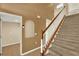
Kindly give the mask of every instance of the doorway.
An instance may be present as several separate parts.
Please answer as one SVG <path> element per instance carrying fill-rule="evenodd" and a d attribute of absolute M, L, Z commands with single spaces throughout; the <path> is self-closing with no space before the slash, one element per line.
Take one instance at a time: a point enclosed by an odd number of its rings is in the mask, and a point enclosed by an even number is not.
<path fill-rule="evenodd" d="M 23 36 L 22 45 L 22 54 L 24 54 L 24 53 L 29 51 L 35 48 L 36 45 L 37 47 L 36 43 L 37 45 L 37 42 L 35 42 L 37 37 L 37 33 L 35 33 L 35 22 L 34 21 L 29 19 L 30 20 L 25 20 L 23 24 L 23 33 L 22 38 Z"/>
<path fill-rule="evenodd" d="M 2 55 L 5 56 L 19 56 L 21 51 L 20 50 L 20 46 L 22 38 L 22 17 L 17 15 L 6 13 L 3 12 L 1 15 L 3 16 L 1 16 L 2 24 Z"/>

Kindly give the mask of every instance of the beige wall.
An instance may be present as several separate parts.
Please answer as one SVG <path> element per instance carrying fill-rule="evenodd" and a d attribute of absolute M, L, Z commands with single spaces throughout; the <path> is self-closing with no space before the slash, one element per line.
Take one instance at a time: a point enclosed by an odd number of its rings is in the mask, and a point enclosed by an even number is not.
<path fill-rule="evenodd" d="M 70 12 L 76 9 L 79 9 L 79 3 L 70 3 L 69 5 L 68 3 L 69 11 Z"/>
<path fill-rule="evenodd" d="M 68 14 L 71 15 L 79 13 L 79 3 L 72 3 L 68 4 Z"/>
<path fill-rule="evenodd" d="M 2 46 L 4 47 L 9 45 L 14 44 L 20 43 L 20 24 L 18 23 L 6 22 L 2 22 Z"/>
<path fill-rule="evenodd" d="M 0 7 L 1 9 L 1 5 L 0 3 Z"/>
<path fill-rule="evenodd" d="M 22 46 L 23 53 L 38 47 L 40 46 L 41 35 L 42 37 L 41 32 L 42 34 L 41 29 L 44 29 L 46 26 L 46 18 L 47 18 L 51 19 L 54 15 L 53 11 L 54 13 L 53 4 L 1 4 L 2 10 L 3 11 L 11 13 L 16 14 L 23 16 L 23 25 L 25 21 L 30 19 L 34 21 L 35 23 L 35 31 L 38 35 L 33 38 L 26 39 L 24 36 L 24 30 L 23 28 L 23 33 Z M 37 17 L 38 15 L 42 17 L 39 19 Z"/>

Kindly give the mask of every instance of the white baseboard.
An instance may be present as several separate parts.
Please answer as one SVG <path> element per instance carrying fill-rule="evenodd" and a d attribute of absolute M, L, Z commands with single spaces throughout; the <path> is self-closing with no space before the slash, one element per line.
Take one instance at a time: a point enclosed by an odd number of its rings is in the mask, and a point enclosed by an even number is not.
<path fill-rule="evenodd" d="M 76 10 L 72 10 L 70 13 L 69 11 L 67 16 L 74 15 L 79 13 L 79 9 L 74 9 Z"/>
<path fill-rule="evenodd" d="M 20 54 L 23 56 L 35 51 L 41 48 L 42 47 L 39 47 L 35 48 L 27 52 Z"/>
<path fill-rule="evenodd" d="M 4 47 L 5 47 L 16 44 L 20 44 L 20 42 L 16 42 L 14 43 L 3 45 L 1 46 Z"/>
<path fill-rule="evenodd" d="M 41 46 L 36 48 L 35 48 L 27 52 L 20 54 L 23 56 L 35 51 L 41 48 Z M 44 44 L 43 48 L 45 46 Z M 41 51 L 40 50 L 40 52 L 41 52 Z"/>

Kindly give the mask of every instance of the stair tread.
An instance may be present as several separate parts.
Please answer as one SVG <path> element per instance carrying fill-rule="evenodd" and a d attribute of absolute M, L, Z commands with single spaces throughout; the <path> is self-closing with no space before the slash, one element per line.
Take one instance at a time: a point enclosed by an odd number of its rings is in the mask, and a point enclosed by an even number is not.
<path fill-rule="evenodd" d="M 78 44 L 74 43 L 67 42 L 65 41 L 66 42 L 62 41 L 56 41 L 56 43 L 61 44 L 64 46 L 74 47 L 75 49 L 78 48 L 79 48 L 79 42 Z"/>
<path fill-rule="evenodd" d="M 66 35 L 61 34 L 57 34 L 59 35 L 56 35 L 56 39 L 61 39 L 72 40 L 77 40 L 78 41 L 79 40 L 79 36 L 73 35 L 67 34 L 69 35 L 64 34 Z"/>
<path fill-rule="evenodd" d="M 65 48 L 59 46 L 55 44 L 51 47 L 53 48 L 50 48 L 50 50 L 55 51 L 57 53 L 62 56 L 62 55 L 66 56 L 71 55 L 78 55 L 78 53 L 71 50 L 69 50 Z"/>
<path fill-rule="evenodd" d="M 74 38 L 74 40 L 72 39 L 70 40 L 62 38 L 62 39 L 59 38 L 58 40 L 56 37 L 55 41 L 59 41 L 63 42 L 61 41 L 68 43 L 79 44 L 79 40 L 75 40 Z"/>
<path fill-rule="evenodd" d="M 61 47 L 62 47 L 62 48 L 70 50 L 70 51 L 79 52 L 79 48 L 75 48 L 75 47 L 63 44 L 57 43 L 54 44 Z"/>
<path fill-rule="evenodd" d="M 51 51 L 49 48 L 49 53 L 46 55 L 53 56 L 58 56 L 59 54 L 54 51 Z"/>

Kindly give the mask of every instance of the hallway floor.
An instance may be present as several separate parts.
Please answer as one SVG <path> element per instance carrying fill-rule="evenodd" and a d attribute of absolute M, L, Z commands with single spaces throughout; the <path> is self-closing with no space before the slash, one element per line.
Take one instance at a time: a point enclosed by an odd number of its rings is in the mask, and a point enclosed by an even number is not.
<path fill-rule="evenodd" d="M 6 46 L 8 47 L 3 47 L 2 51 L 2 55 L 5 56 L 19 56 L 20 54 L 20 44 L 13 44 L 15 45 Z"/>
<path fill-rule="evenodd" d="M 58 32 L 56 39 L 55 37 L 55 41 L 56 42 L 52 43 L 52 46 L 49 50 L 49 54 L 48 52 L 47 56 L 79 56 L 79 14 L 77 14 L 75 15 L 69 16 L 64 19 L 64 21 L 63 25 L 62 25 L 60 30 L 59 33 Z"/>
<path fill-rule="evenodd" d="M 28 54 L 24 55 L 25 56 L 40 56 L 41 54 L 40 53 L 40 49 L 38 49 Z"/>

